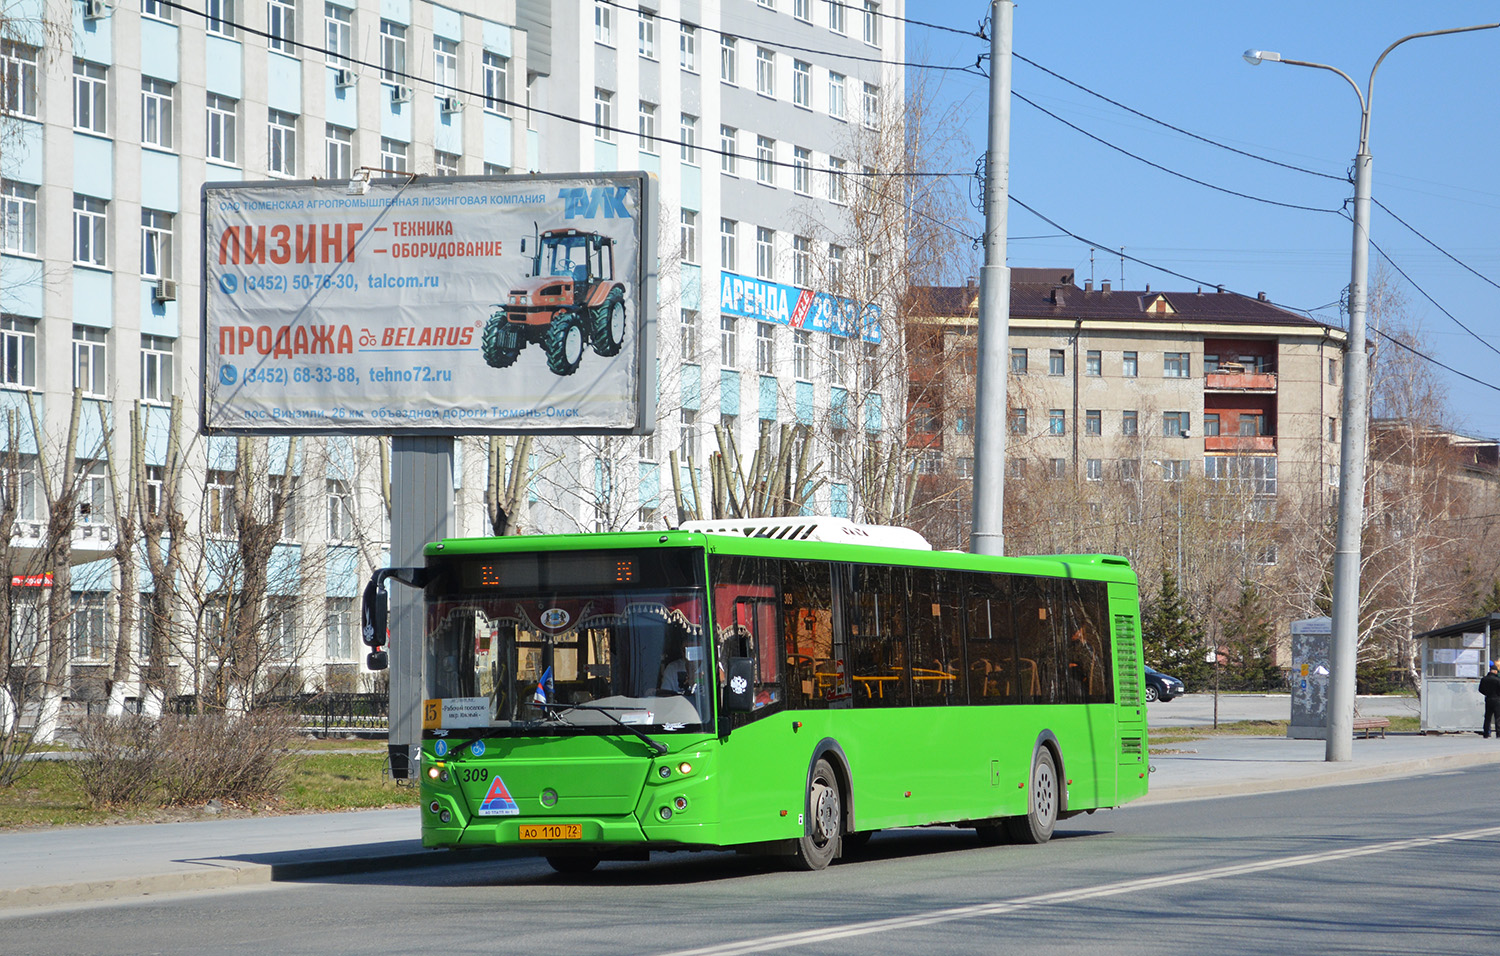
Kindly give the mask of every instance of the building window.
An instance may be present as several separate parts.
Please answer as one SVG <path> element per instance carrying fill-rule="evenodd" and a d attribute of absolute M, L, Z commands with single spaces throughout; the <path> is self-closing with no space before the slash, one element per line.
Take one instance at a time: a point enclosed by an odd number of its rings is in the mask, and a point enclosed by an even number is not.
<path fill-rule="evenodd" d="M 801 147 L 794 147 L 793 180 L 794 191 L 800 194 L 809 194 L 811 190 L 811 150 Z"/>
<path fill-rule="evenodd" d="M 270 49 L 290 54 L 294 52 L 295 36 L 295 4 L 286 0 L 267 0 L 267 21 L 268 45 Z"/>
<path fill-rule="evenodd" d="M 774 345 L 775 327 L 773 323 L 767 322 L 756 322 L 756 365 L 758 373 L 768 375 L 775 374 L 775 354 Z"/>
<path fill-rule="evenodd" d="M 812 377 L 812 356 L 811 333 L 800 329 L 794 332 L 793 354 L 794 362 L 794 377 L 800 380 L 809 381 Z"/>
<path fill-rule="evenodd" d="M 830 156 L 828 173 L 829 177 L 829 200 L 836 203 L 843 204 L 847 202 L 847 186 L 845 177 L 846 163 L 842 158 Z"/>
<path fill-rule="evenodd" d="M 174 275 L 173 262 L 173 213 L 142 208 L 141 275 L 146 278 L 170 278 Z"/>
<path fill-rule="evenodd" d="M 720 229 L 720 264 L 722 271 L 737 271 L 737 221 L 721 218 Z"/>
<path fill-rule="evenodd" d="M 775 140 L 762 136 L 757 136 L 756 151 L 756 178 L 759 183 L 774 186 L 774 162 Z"/>
<path fill-rule="evenodd" d="M 1102 414 L 1101 410 L 1086 410 L 1085 415 L 1085 434 L 1091 436 L 1098 436 L 1102 435 Z"/>
<path fill-rule="evenodd" d="M 684 308 L 680 310 L 680 341 L 682 357 L 685 362 L 696 362 L 700 348 L 699 325 L 700 313 L 696 310 Z"/>
<path fill-rule="evenodd" d="M 325 126 L 326 166 L 326 176 L 331 179 L 349 179 L 352 174 L 353 163 L 352 150 L 352 130 L 329 124 Z"/>
<path fill-rule="evenodd" d="M 756 234 L 756 274 L 758 278 L 770 280 L 774 278 L 774 247 L 775 231 L 764 227 L 757 227 Z"/>
<path fill-rule="evenodd" d="M 1086 353 L 1086 360 L 1085 375 L 1091 377 L 1098 377 L 1102 375 L 1102 359 L 1100 350 L 1088 350 Z"/>
<path fill-rule="evenodd" d="M 19 455 L 14 461 L 7 455 L 0 458 L 0 488 L 7 489 L 13 488 L 15 492 L 15 518 L 21 520 L 37 520 L 39 512 L 38 503 L 40 499 L 35 456 L 27 455 Z M 18 629 L 13 628 L 12 633 L 16 633 Z"/>
<path fill-rule="evenodd" d="M 1098 481 L 1102 480 L 1102 459 L 1086 459 L 1086 479 L 1090 481 Z"/>
<path fill-rule="evenodd" d="M 107 67 L 79 59 L 74 59 L 74 128 L 81 131 L 106 134 Z"/>
<path fill-rule="evenodd" d="M 484 110 L 505 116 L 508 112 L 509 82 L 509 59 L 491 51 L 485 50 L 482 56 L 482 65 L 485 103 Z"/>
<path fill-rule="evenodd" d="M 1162 464 L 1164 481 L 1183 481 L 1188 475 L 1188 468 L 1189 462 L 1185 460 L 1163 460 Z"/>
<path fill-rule="evenodd" d="M 150 335 L 141 335 L 141 388 L 143 401 L 154 404 L 169 404 L 172 396 L 174 380 L 174 339 Z"/>
<path fill-rule="evenodd" d="M 108 594 L 104 592 L 73 592 L 71 596 L 71 616 L 69 621 L 72 657 L 76 659 L 93 660 L 103 659 L 109 646 Z"/>
<path fill-rule="evenodd" d="M 848 339 L 834 335 L 828 338 L 828 376 L 831 383 L 837 385 L 842 385 L 846 379 L 847 359 L 847 349 Z"/>
<path fill-rule="evenodd" d="M 206 489 L 204 515 L 206 525 L 205 532 L 211 536 L 226 537 L 234 535 L 236 525 L 234 504 L 235 472 L 231 470 L 208 470 L 206 480 Z"/>
<path fill-rule="evenodd" d="M 680 229 L 681 251 L 683 262 L 693 264 L 698 263 L 697 218 L 697 211 L 682 209 L 680 215 Z"/>
<path fill-rule="evenodd" d="M 1220 417 L 1218 413 L 1205 413 L 1203 417 L 1203 432 L 1205 437 L 1220 436 Z"/>
<path fill-rule="evenodd" d="M 1190 367 L 1190 353 L 1184 352 L 1164 352 L 1164 378 L 1191 378 Z"/>
<path fill-rule="evenodd" d="M 1119 476 L 1121 481 L 1139 481 L 1140 477 L 1140 461 L 1136 459 L 1123 459 L 1119 461 Z"/>
<path fill-rule="evenodd" d="M 405 62 L 406 48 L 406 26 L 388 20 L 382 19 L 380 23 L 381 45 L 381 80 L 399 84 L 405 82 L 406 66 Z"/>
<path fill-rule="evenodd" d="M 350 60 L 353 55 L 352 32 L 352 14 L 350 10 L 332 3 L 325 3 L 325 32 L 326 62 L 336 67 L 347 68 L 351 66 Z"/>
<path fill-rule="evenodd" d="M 1262 413 L 1249 414 L 1241 413 L 1238 417 L 1238 435 L 1245 437 L 1255 437 L 1267 435 L 1266 422 L 1266 416 Z"/>
<path fill-rule="evenodd" d="M 680 117 L 680 158 L 682 162 L 694 165 L 698 163 L 696 143 L 698 124 L 698 117 L 692 114 L 682 113 Z"/>
<path fill-rule="evenodd" d="M 683 464 L 695 464 L 698 460 L 697 438 L 698 438 L 697 410 L 684 408 L 679 411 L 679 461 Z"/>
<path fill-rule="evenodd" d="M 865 128 L 873 130 L 878 129 L 880 125 L 879 106 L 879 87 L 873 84 L 864 83 L 862 90 L 862 123 Z"/>
<path fill-rule="evenodd" d="M 771 97 L 775 97 L 775 56 L 774 52 L 763 47 L 757 47 L 756 58 L 756 87 L 759 94 Z"/>
<path fill-rule="evenodd" d="M 38 83 L 38 50 L 34 47 L 5 40 L 0 42 L 0 113 L 18 117 L 36 118 L 38 109 L 37 89 Z"/>
<path fill-rule="evenodd" d="M 725 35 L 721 37 L 721 81 L 733 85 L 738 85 L 737 56 L 737 41 L 735 37 Z"/>
<path fill-rule="evenodd" d="M 1138 436 L 1138 411 L 1134 410 L 1126 410 L 1122 412 L 1121 434 L 1125 437 L 1134 437 Z"/>
<path fill-rule="evenodd" d="M 1065 351 L 1061 349 L 1053 349 L 1049 351 L 1049 375 L 1056 376 L 1061 376 L 1066 374 L 1066 362 Z"/>
<path fill-rule="evenodd" d="M 863 39 L 866 44 L 878 47 L 880 39 L 879 4 L 871 0 L 865 0 L 864 4 L 863 25 Z"/>
<path fill-rule="evenodd" d="M 441 37 L 434 37 L 433 44 L 434 70 L 433 81 L 438 90 L 454 91 L 457 87 L 458 63 L 457 42 Z"/>
<path fill-rule="evenodd" d="M 168 6 L 164 0 L 141 0 L 140 8 L 143 16 L 168 22 L 172 22 L 172 8 Z"/>
<path fill-rule="evenodd" d="M 1124 351 L 1122 359 L 1122 375 L 1125 377 L 1138 377 L 1138 353 L 1135 351 Z"/>
<path fill-rule="evenodd" d="M 0 190 L 0 226 L 3 230 L 3 239 L 0 243 L 0 247 L 5 253 L 29 256 L 37 255 L 38 211 L 38 186 L 6 180 Z"/>
<path fill-rule="evenodd" d="M 1184 436 L 1189 432 L 1190 420 L 1190 413 L 1185 411 L 1169 411 L 1163 413 L 1163 428 L 1162 433 L 1164 437 L 1179 437 Z"/>
<path fill-rule="evenodd" d="M 74 324 L 73 329 L 73 387 L 90 396 L 107 397 L 107 330 Z"/>
<path fill-rule="evenodd" d="M 594 125 L 596 138 L 605 141 L 613 141 L 613 92 L 605 89 L 596 87 L 594 91 Z"/>
<path fill-rule="evenodd" d="M 639 116 L 638 127 L 639 147 L 642 152 L 655 155 L 660 151 L 657 142 L 657 105 L 643 100 L 639 103 Z"/>
<path fill-rule="evenodd" d="M 594 9 L 595 42 L 610 46 L 614 46 L 613 19 L 613 8 L 603 3 L 596 3 Z"/>
<path fill-rule="evenodd" d="M 1007 479 L 1022 480 L 1026 478 L 1026 460 L 1019 457 L 1008 457 L 1006 461 L 1006 475 Z"/>
<path fill-rule="evenodd" d="M 142 111 L 141 144 L 165 150 L 173 149 L 173 84 L 148 77 L 142 77 Z"/>
<path fill-rule="evenodd" d="M 737 353 L 737 325 L 735 316 L 721 314 L 720 321 L 721 334 L 720 339 L 720 357 L 722 366 L 734 368 L 738 366 Z"/>
<path fill-rule="evenodd" d="M 830 289 L 837 290 L 842 289 L 844 280 L 844 263 L 845 249 L 842 245 L 830 244 L 829 248 L 827 270 L 827 280 Z"/>
<path fill-rule="evenodd" d="M 483 163 L 483 175 L 492 177 L 510 175 L 510 168 L 502 165 L 490 163 Z"/>
<path fill-rule="evenodd" d="M 325 605 L 325 651 L 328 659 L 338 661 L 346 661 L 354 658 L 354 648 L 355 614 L 352 601 L 344 598 L 327 598 Z"/>
<path fill-rule="evenodd" d="M 1066 434 L 1066 411 L 1063 409 L 1049 409 L 1049 434 L 1055 436 L 1061 436 Z"/>
<path fill-rule="evenodd" d="M 343 541 L 350 540 L 354 534 L 351 490 L 347 482 L 339 479 L 326 479 L 327 530 L 329 541 Z"/>
<path fill-rule="evenodd" d="M 102 267 L 106 265 L 107 203 L 103 199 L 74 194 L 74 263 Z"/>
<path fill-rule="evenodd" d="M 794 59 L 793 74 L 792 100 L 794 104 L 806 108 L 811 108 L 812 67 L 810 63 Z"/>
<path fill-rule="evenodd" d="M 863 343 L 860 373 L 861 377 L 861 387 L 868 391 L 875 391 L 881 380 L 881 370 L 879 360 L 879 346 L 875 343 Z"/>
<path fill-rule="evenodd" d="M 272 109 L 269 113 L 268 128 L 268 171 L 274 175 L 296 176 L 296 115 Z"/>
<path fill-rule="evenodd" d="M 809 287 L 811 283 L 811 241 L 808 237 L 797 236 L 793 237 L 792 261 L 793 270 L 792 281 L 794 285 L 804 288 Z"/>
<path fill-rule="evenodd" d="M 1203 368 L 1205 375 L 1218 372 L 1219 370 L 1219 358 L 1217 354 L 1205 353 L 1203 359 Z"/>
<path fill-rule="evenodd" d="M 36 383 L 35 372 L 37 350 L 36 319 L 6 315 L 0 317 L 0 385 L 15 388 L 34 388 Z"/>
<path fill-rule="evenodd" d="M 828 111 L 830 116 L 841 120 L 846 118 L 846 76 L 840 73 L 829 72 Z"/>
<path fill-rule="evenodd" d="M 737 175 L 737 129 L 726 125 L 721 125 L 720 131 L 721 135 L 721 171 L 728 175 Z"/>
<path fill-rule="evenodd" d="M 381 166 L 384 171 L 404 173 L 408 170 L 409 162 L 409 144 L 392 138 L 382 137 L 381 142 Z"/>
<path fill-rule="evenodd" d="M 1328 384 L 1337 384 L 1338 360 L 1335 358 L 1327 358 L 1327 380 Z"/>
<path fill-rule="evenodd" d="M 458 154 L 443 151 L 434 150 L 434 176 L 450 177 L 459 175 L 461 158 Z"/>
<path fill-rule="evenodd" d="M 638 52 L 640 56 L 653 60 L 657 58 L 656 43 L 657 22 L 655 13 L 644 8 L 640 8 L 638 18 Z"/>
<path fill-rule="evenodd" d="M 1009 429 L 1011 434 L 1018 435 L 1025 435 L 1027 432 L 1027 410 L 1024 408 L 1012 408 L 1010 411 Z"/>
<path fill-rule="evenodd" d="M 696 60 L 696 49 L 697 27 L 683 22 L 680 26 L 679 43 L 680 65 L 683 70 L 694 73 L 698 72 Z"/>
<path fill-rule="evenodd" d="M 1330 442 L 1338 442 L 1338 419 L 1335 417 L 1329 417 L 1327 420 L 1327 440 Z"/>
<path fill-rule="evenodd" d="M 231 38 L 235 36 L 235 20 L 236 8 L 234 0 L 206 0 L 205 9 L 208 32 Z"/>
<path fill-rule="evenodd" d="M 1028 366 L 1028 352 L 1026 348 L 1022 347 L 1012 347 L 1010 353 L 1010 370 L 1012 374 L 1019 375 L 1023 375 L 1027 374 Z"/>
<path fill-rule="evenodd" d="M 829 0 L 828 10 L 829 22 L 829 28 L 832 32 L 843 35 L 847 33 L 847 9 L 845 4 L 839 0 Z"/>
<path fill-rule="evenodd" d="M 206 157 L 210 160 L 228 164 L 238 163 L 237 142 L 237 100 L 211 93 L 206 96 L 207 135 L 206 142 Z"/>
<path fill-rule="evenodd" d="M 1049 468 L 1048 477 L 1051 479 L 1058 480 L 1067 478 L 1066 459 L 1062 458 L 1053 458 L 1049 460 Z"/>

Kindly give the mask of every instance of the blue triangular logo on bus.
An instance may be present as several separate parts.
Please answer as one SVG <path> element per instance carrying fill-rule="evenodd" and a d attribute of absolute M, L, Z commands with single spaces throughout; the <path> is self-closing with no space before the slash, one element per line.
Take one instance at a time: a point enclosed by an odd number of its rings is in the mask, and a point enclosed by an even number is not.
<path fill-rule="evenodd" d="M 487 794 L 478 811 L 478 815 L 487 816 L 499 816 L 520 815 L 519 807 L 511 796 L 502 779 L 497 774 L 493 779 Z"/>

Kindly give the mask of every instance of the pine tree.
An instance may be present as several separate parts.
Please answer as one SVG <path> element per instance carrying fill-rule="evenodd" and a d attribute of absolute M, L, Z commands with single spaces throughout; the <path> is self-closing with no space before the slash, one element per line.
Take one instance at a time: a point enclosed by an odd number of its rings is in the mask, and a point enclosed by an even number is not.
<path fill-rule="evenodd" d="M 1146 663 L 1184 681 L 1191 692 L 1208 686 L 1212 676 L 1211 666 L 1204 660 L 1204 631 L 1201 623 L 1193 615 L 1183 600 L 1175 575 L 1165 566 L 1161 572 L 1161 584 L 1156 597 L 1143 611 L 1143 641 Z"/>
<path fill-rule="evenodd" d="M 1238 603 L 1225 621 L 1224 638 L 1228 659 L 1221 677 L 1222 686 L 1246 690 L 1268 690 L 1281 688 L 1284 682 L 1281 671 L 1274 661 L 1274 630 L 1267 611 L 1255 586 L 1248 580 L 1243 583 Z"/>

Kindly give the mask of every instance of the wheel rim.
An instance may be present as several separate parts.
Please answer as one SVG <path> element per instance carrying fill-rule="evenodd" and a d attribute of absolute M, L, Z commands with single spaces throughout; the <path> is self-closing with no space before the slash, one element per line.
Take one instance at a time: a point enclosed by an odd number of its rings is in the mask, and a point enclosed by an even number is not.
<path fill-rule="evenodd" d="M 581 360 L 583 341 L 581 330 L 575 325 L 568 329 L 565 336 L 563 352 L 565 360 L 569 366 L 576 364 Z"/>
<path fill-rule="evenodd" d="M 1154 702 L 1158 697 L 1158 693 L 1153 685 L 1147 685 L 1145 692 L 1145 697 L 1148 702 Z"/>
<path fill-rule="evenodd" d="M 1034 788 L 1034 813 L 1038 822 L 1045 827 L 1050 827 L 1055 817 L 1057 805 L 1056 796 L 1056 779 L 1050 762 L 1039 761 L 1036 770 Z"/>
<path fill-rule="evenodd" d="M 826 780 L 820 777 L 814 781 L 812 805 L 813 819 L 812 837 L 815 844 L 821 847 L 827 845 L 839 832 L 839 798 L 837 789 Z"/>
<path fill-rule="evenodd" d="M 622 344 L 625 331 L 624 307 L 620 304 L 616 303 L 610 307 L 609 324 L 609 333 L 614 344 Z"/>

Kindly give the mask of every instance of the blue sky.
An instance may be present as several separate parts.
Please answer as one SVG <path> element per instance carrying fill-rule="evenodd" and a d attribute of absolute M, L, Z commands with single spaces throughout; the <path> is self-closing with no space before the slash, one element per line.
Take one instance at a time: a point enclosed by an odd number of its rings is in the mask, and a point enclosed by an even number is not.
<path fill-rule="evenodd" d="M 1092 274 L 1089 243 L 1069 237 L 1012 202 L 1009 215 L 1009 266 L 1073 268 L 1078 276 L 1122 282 L 1119 251 L 1190 279 L 1126 260 L 1123 286 L 1171 291 L 1217 286 L 1252 295 L 1264 291 L 1273 302 L 1338 326 L 1346 323 L 1337 303 L 1349 280 L 1352 229 L 1340 211 L 1353 192 L 1346 178 L 1358 143 L 1359 103 L 1350 84 L 1331 72 L 1273 63 L 1249 66 L 1240 55 L 1250 47 L 1339 67 L 1364 87 L 1381 51 L 1405 34 L 1500 21 L 1500 4 L 1474 2 L 1410 3 L 1334 0 L 1229 4 L 1158 0 L 1152 3 L 1021 2 L 1015 9 L 1013 91 L 1111 146 L 1094 140 L 1020 100 L 1012 100 L 1011 195 L 1095 246 Z M 1375 201 L 1372 222 L 1371 272 L 1388 258 L 1410 281 L 1387 267 L 1407 301 L 1406 320 L 1429 356 L 1485 384 L 1437 369 L 1448 388 L 1452 425 L 1480 437 L 1500 436 L 1500 232 L 1494 223 L 1500 208 L 1500 29 L 1409 41 L 1387 57 L 1375 79 L 1370 139 Z M 987 42 L 908 25 L 907 59 L 934 65 L 972 65 Z M 964 104 L 975 158 L 984 151 L 988 80 L 948 71 L 941 78 L 940 97 Z M 982 0 L 908 0 L 908 18 L 972 30 L 990 9 Z M 1311 172 L 1290 170 L 1231 152 L 1143 119 L 1048 74 L 1038 67 L 1207 140 Z M 1207 185 L 1193 183 L 1123 154 L 1111 145 Z"/>

